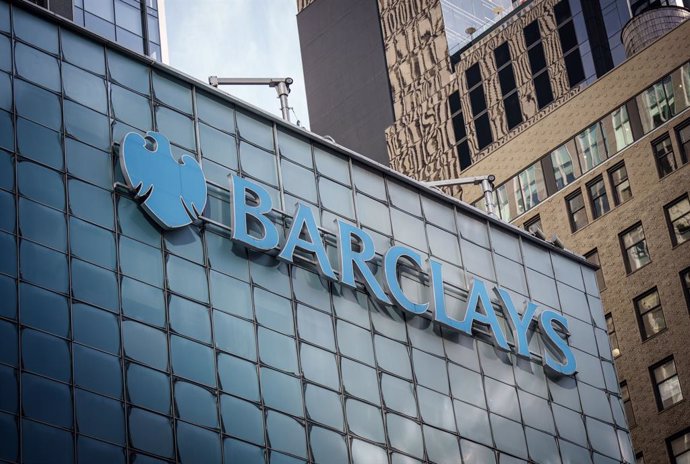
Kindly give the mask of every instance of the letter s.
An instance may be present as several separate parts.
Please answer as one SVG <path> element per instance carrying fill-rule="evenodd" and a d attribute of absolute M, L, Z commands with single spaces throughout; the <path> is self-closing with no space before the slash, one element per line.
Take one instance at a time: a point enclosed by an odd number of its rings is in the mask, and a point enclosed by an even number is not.
<path fill-rule="evenodd" d="M 555 373 L 563 375 L 572 375 L 576 373 L 576 360 L 572 351 L 566 341 L 559 334 L 554 327 L 553 323 L 557 324 L 568 334 L 568 321 L 564 316 L 551 310 L 544 310 L 539 317 L 539 324 L 541 331 L 546 337 L 544 343 L 550 346 L 546 348 L 544 354 L 544 365 Z M 549 348 L 556 351 L 560 351 L 565 362 L 561 363 L 549 353 Z"/>

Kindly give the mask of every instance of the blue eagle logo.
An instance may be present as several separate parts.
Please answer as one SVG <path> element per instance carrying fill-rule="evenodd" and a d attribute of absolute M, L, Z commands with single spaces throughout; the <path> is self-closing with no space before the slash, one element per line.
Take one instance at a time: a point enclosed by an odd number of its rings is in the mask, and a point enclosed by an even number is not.
<path fill-rule="evenodd" d="M 184 153 L 179 162 L 173 157 L 169 140 L 158 132 L 148 131 L 145 137 L 133 132 L 127 133 L 120 144 L 119 154 L 122 172 L 127 185 L 135 191 L 135 198 L 144 200 L 142 205 L 151 217 L 164 229 L 172 229 L 185 226 L 198 219 L 205 207 L 207 199 L 207 189 L 204 175 L 200 166 L 194 157 Z"/>

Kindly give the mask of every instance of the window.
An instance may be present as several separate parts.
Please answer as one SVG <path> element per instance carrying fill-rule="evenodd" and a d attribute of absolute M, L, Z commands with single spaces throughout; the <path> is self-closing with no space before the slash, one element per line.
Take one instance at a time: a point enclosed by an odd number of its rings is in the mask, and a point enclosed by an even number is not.
<path fill-rule="evenodd" d="M 673 357 L 670 357 L 650 368 L 652 379 L 654 386 L 658 409 L 660 411 L 666 409 L 682 400 L 683 396 Z"/>
<path fill-rule="evenodd" d="M 616 152 L 627 146 L 634 141 L 626 106 L 623 106 L 612 113 L 611 117 L 613 121 L 613 127 L 615 135 L 616 145 Z"/>
<path fill-rule="evenodd" d="M 534 235 L 538 231 L 544 232 L 541 223 L 540 217 L 537 213 L 537 215 L 527 220 L 523 225 L 524 229 Z"/>
<path fill-rule="evenodd" d="M 644 457 L 642 453 L 637 453 L 635 457 L 635 464 L 645 464 L 645 462 Z"/>
<path fill-rule="evenodd" d="M 615 358 L 621 355 L 612 315 L 610 313 L 606 315 L 607 330 L 611 347 L 613 357 Z"/>
<path fill-rule="evenodd" d="M 537 162 L 506 182 L 502 185 L 496 188 L 497 201 L 500 215 L 502 219 L 509 221 L 533 207 L 542 201 L 548 196 L 544 177 L 541 162 Z"/>
<path fill-rule="evenodd" d="M 682 164 L 686 164 L 690 158 L 690 121 L 687 121 L 683 127 L 679 128 L 676 132 L 680 149 L 680 156 Z"/>
<path fill-rule="evenodd" d="M 542 170 L 541 163 L 536 163 L 523 171 L 518 175 L 520 183 L 524 205 L 524 209 L 528 210 L 535 206 L 547 197 L 546 189 Z"/>
<path fill-rule="evenodd" d="M 587 184 L 587 188 L 589 193 L 592 209 L 593 218 L 596 219 L 610 210 L 605 184 L 602 176 L 599 176 L 593 181 Z"/>
<path fill-rule="evenodd" d="M 690 463 L 690 429 L 686 429 L 667 440 L 667 445 L 669 449 L 669 453 L 672 457 L 671 462 L 674 464 L 685 464 Z"/>
<path fill-rule="evenodd" d="M 661 178 L 673 172 L 676 168 L 675 159 L 674 160 L 673 150 L 670 138 L 666 135 L 662 139 L 652 142 L 653 151 L 655 158 L 659 177 Z"/>
<path fill-rule="evenodd" d="M 605 284 L 602 271 L 598 253 L 598 251 L 595 247 L 595 249 L 589 252 L 584 255 L 587 260 L 591 263 L 599 267 L 596 272 L 596 276 L 598 287 L 600 291 L 605 288 Z"/>
<path fill-rule="evenodd" d="M 641 223 L 638 223 L 619 235 L 621 245 L 626 269 L 628 274 L 648 264 L 651 260 L 646 243 L 644 232 Z"/>
<path fill-rule="evenodd" d="M 600 124 L 597 122 L 576 136 L 577 147 L 581 165 L 583 172 L 588 171 L 602 162 L 607 158 L 603 135 L 601 129 Z"/>
<path fill-rule="evenodd" d="M 575 193 L 570 195 L 566 199 L 571 227 L 571 230 L 574 232 L 588 224 L 588 220 L 585 208 L 583 197 L 581 191 L 578 189 Z"/>
<path fill-rule="evenodd" d="M 636 424 L 635 418 L 627 384 L 628 383 L 624 381 L 620 383 L 620 388 L 624 409 L 626 419 L 630 427 L 634 427 Z"/>
<path fill-rule="evenodd" d="M 523 121 L 519 98 L 511 58 L 510 48 L 507 41 L 494 49 L 494 57 L 498 74 L 501 91 L 508 129 L 512 129 Z"/>
<path fill-rule="evenodd" d="M 687 193 L 685 195 L 664 207 L 666 217 L 673 245 L 675 246 L 682 243 L 690 239 L 690 201 Z"/>
<path fill-rule="evenodd" d="M 674 97 L 671 76 L 666 76 L 661 80 L 654 84 L 636 97 L 640 111 L 640 115 L 644 133 L 648 132 L 659 126 L 669 120 L 674 115 Z"/>
<path fill-rule="evenodd" d="M 550 81 L 539 27 L 538 20 L 534 20 L 523 29 L 523 33 L 528 52 L 530 67 L 532 73 L 538 108 L 541 109 L 553 101 L 554 98 Z"/>
<path fill-rule="evenodd" d="M 559 190 L 570 183 L 581 175 L 578 163 L 576 159 L 576 150 L 573 142 L 569 140 L 569 142 L 559 147 L 550 154 L 550 158 L 557 189 Z"/>
<path fill-rule="evenodd" d="M 569 82 L 571 88 L 583 81 L 585 78 L 585 73 L 578 45 L 578 40 L 568 0 L 562 0 L 554 6 L 554 13 L 557 20 L 559 37 Z"/>
<path fill-rule="evenodd" d="M 493 138 L 490 126 L 482 77 L 479 63 L 476 63 L 466 70 L 465 74 L 467 86 L 469 93 L 470 104 L 477 138 L 477 144 L 478 150 L 481 150 L 493 142 Z"/>
<path fill-rule="evenodd" d="M 643 340 L 648 339 L 667 328 L 658 292 L 655 288 L 636 298 L 634 302 L 641 334 Z"/>
<path fill-rule="evenodd" d="M 690 310 L 690 268 L 686 268 L 685 270 L 681 271 L 680 275 L 681 283 L 685 297 L 688 310 Z"/>
<path fill-rule="evenodd" d="M 458 91 L 455 91 L 449 96 L 448 101 L 456 147 L 456 152 L 460 165 L 460 169 L 463 170 L 471 165 L 471 158 L 466 129 L 465 122 L 462 111 L 460 96 Z"/>
<path fill-rule="evenodd" d="M 632 193 L 625 164 L 622 162 L 608 170 L 610 182 L 612 186 L 614 204 L 617 206 L 632 198 Z"/>

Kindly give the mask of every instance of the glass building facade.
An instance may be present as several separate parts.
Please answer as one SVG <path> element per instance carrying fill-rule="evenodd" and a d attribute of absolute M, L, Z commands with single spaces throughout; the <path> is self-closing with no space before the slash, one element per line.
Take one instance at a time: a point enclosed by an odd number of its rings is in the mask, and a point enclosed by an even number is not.
<path fill-rule="evenodd" d="M 83 36 L 75 25 L 0 0 L 0 437 L 0 460 L 8 462 L 198 462 L 517 463 L 524 462 L 601 463 L 634 461 L 593 268 L 576 257 L 342 149 L 111 43 Z M 495 349 L 485 327 L 477 327 L 472 337 L 436 325 L 428 314 L 416 316 L 376 302 L 359 283 L 356 289 L 322 279 L 309 262 L 285 263 L 268 254 L 245 249 L 230 239 L 229 175 L 238 175 L 264 187 L 278 209 L 291 212 L 298 201 L 317 213 L 329 254 L 335 256 L 334 219 L 350 222 L 370 234 L 380 254 L 400 243 L 444 264 L 444 301 L 456 316 L 466 310 L 468 290 L 476 278 L 507 291 L 520 310 L 528 300 L 561 313 L 569 320 L 569 344 L 579 367 L 576 375 L 556 377 L 545 373 L 541 355 L 547 350 L 536 326 L 529 330 L 530 359 Z M 201 223 L 165 233 L 150 219 L 124 184 L 115 149 L 125 133 L 155 130 L 170 138 L 174 155 L 191 154 L 201 162 L 208 184 L 208 199 Z M 410 268 L 399 277 L 404 291 L 417 301 L 429 300 L 429 275 Z M 516 344 L 497 299 L 493 304 L 510 343 Z M 278 227 L 290 225 L 290 214 L 275 212 Z"/>

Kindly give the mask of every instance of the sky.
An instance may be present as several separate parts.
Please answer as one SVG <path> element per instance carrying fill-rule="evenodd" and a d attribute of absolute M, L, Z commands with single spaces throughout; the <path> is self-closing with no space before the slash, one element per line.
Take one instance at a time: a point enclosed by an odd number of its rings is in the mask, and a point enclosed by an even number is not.
<path fill-rule="evenodd" d="M 290 115 L 292 122 L 299 120 L 303 127 L 309 127 L 308 116 L 296 19 L 297 9 L 295 0 L 165 0 L 170 65 L 204 82 L 212 75 L 220 77 L 290 77 L 294 79 L 289 97 L 289 105 L 295 110 Z M 276 115 L 281 116 L 279 101 L 275 89 L 264 86 L 221 86 L 220 89 Z"/>

